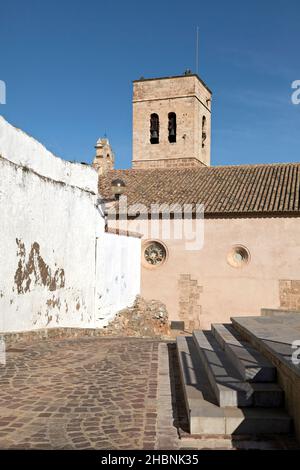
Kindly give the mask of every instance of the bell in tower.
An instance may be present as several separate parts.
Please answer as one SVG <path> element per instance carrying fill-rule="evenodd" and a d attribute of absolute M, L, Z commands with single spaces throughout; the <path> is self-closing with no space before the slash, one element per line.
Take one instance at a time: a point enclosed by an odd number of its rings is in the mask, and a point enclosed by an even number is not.
<path fill-rule="evenodd" d="M 173 112 L 172 112 L 168 114 L 168 120 L 169 118 L 168 125 L 169 136 L 168 138 L 170 143 L 175 143 L 176 141 L 176 114 Z"/>
<path fill-rule="evenodd" d="M 150 140 L 151 144 L 158 144 L 159 142 L 159 118 L 157 114 L 156 113 L 152 113 L 150 119 Z"/>

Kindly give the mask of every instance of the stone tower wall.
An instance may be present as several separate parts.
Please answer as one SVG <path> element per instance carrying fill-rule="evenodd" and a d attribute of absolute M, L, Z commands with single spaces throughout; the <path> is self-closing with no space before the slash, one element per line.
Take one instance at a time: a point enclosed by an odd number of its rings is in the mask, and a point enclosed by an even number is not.
<path fill-rule="evenodd" d="M 133 88 L 133 168 L 188 167 L 198 165 L 209 165 L 210 161 L 211 93 L 196 75 L 183 75 L 185 76 L 135 81 Z M 159 115 L 159 144 L 150 144 L 150 117 L 153 112 Z M 176 137 L 176 142 L 170 143 L 168 139 L 168 115 L 171 111 L 176 113 L 177 128 Z M 206 138 L 202 148 L 202 121 L 204 115 L 206 120 Z"/>

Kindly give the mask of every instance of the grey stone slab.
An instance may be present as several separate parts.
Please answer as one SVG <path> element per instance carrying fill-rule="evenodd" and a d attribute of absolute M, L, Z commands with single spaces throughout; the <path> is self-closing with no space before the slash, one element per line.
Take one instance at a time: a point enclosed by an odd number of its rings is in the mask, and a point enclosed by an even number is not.
<path fill-rule="evenodd" d="M 232 317 L 233 328 L 240 333 L 243 338 L 262 351 L 267 353 L 270 359 L 274 358 L 274 362 L 279 361 L 286 365 L 291 371 L 299 377 L 300 375 L 300 365 L 293 363 L 292 356 L 295 351 L 292 346 L 294 341 L 300 341 L 300 319 L 297 314 L 287 315 L 290 319 L 286 325 L 280 317 Z M 263 326 L 261 320 L 264 320 Z"/>
<path fill-rule="evenodd" d="M 295 315 L 300 315 L 300 311 L 295 311 L 278 309 L 262 308 L 261 309 L 261 316 L 268 317 L 274 317 L 274 316 L 278 317 L 283 317 L 288 318 L 286 317 L 291 317 L 295 318 L 297 316 Z"/>
<path fill-rule="evenodd" d="M 222 435 L 226 434 L 226 425 L 225 420 L 224 413 L 222 409 L 212 409 L 211 407 L 203 406 L 204 407 L 192 408 L 190 415 L 190 433 L 193 435 L 199 434 L 202 435 Z"/>
<path fill-rule="evenodd" d="M 198 330 L 193 333 L 200 358 L 203 364 L 218 403 L 220 407 L 233 406 L 251 406 L 253 403 L 253 391 L 249 383 L 245 382 L 233 366 L 218 343 L 210 332 L 205 332 Z"/>
<path fill-rule="evenodd" d="M 257 435 L 262 434 L 283 434 L 291 432 L 292 425 L 292 421 L 284 409 L 280 409 L 246 408 L 242 409 L 236 408 L 226 408 L 224 411 L 225 415 L 226 429 L 226 434 L 238 435 L 243 434 L 253 434 Z"/>
<path fill-rule="evenodd" d="M 206 373 L 199 359 L 196 347 L 192 337 L 177 337 L 177 350 L 179 362 L 180 373 L 185 399 L 191 434 L 224 434 L 225 430 L 225 424 L 224 411 L 215 404 L 213 395 L 209 386 Z"/>
<path fill-rule="evenodd" d="M 252 329 L 259 334 L 265 333 L 269 337 L 278 337 L 283 336 L 286 338 L 294 339 L 297 334 L 297 331 L 300 327 L 300 314 L 286 314 L 288 315 L 281 316 L 267 317 L 269 316 L 261 317 L 235 317 L 231 318 L 233 325 L 237 322 L 242 326 Z"/>
<path fill-rule="evenodd" d="M 216 405 L 211 386 L 209 385 L 207 372 L 202 361 L 200 360 L 199 349 L 192 337 L 177 337 L 177 350 L 179 361 L 180 374 L 185 397 L 189 421 L 190 431 L 192 435 L 208 436 L 213 435 L 218 436 L 233 435 L 237 436 L 247 434 L 251 435 L 285 433 L 290 432 L 292 420 L 283 409 L 221 407 Z M 278 393 L 281 389 L 275 384 L 269 384 L 255 383 L 250 386 L 256 388 L 254 395 L 254 400 L 256 399 L 255 393 L 267 392 L 268 393 Z M 202 344 L 209 352 L 213 348 L 211 343 L 214 339 L 211 334 L 207 336 L 206 341 L 202 340 Z M 215 363 L 219 368 L 219 357 L 214 357 Z M 222 383 L 220 386 L 222 390 L 224 386 Z M 222 357 L 224 353 L 221 349 Z"/>
<path fill-rule="evenodd" d="M 184 391 L 188 391 L 188 400 L 199 401 L 199 405 L 202 406 L 204 401 L 213 407 L 217 408 L 212 391 L 207 378 L 207 375 L 198 356 L 197 348 L 192 337 L 177 337 L 177 350 L 182 381 L 184 387 Z"/>
<path fill-rule="evenodd" d="M 212 331 L 214 336 L 231 361 L 234 366 L 246 381 L 261 382 L 273 382 L 276 378 L 276 368 L 260 353 L 247 342 L 243 340 L 241 336 L 237 332 L 231 325 L 217 324 L 212 324 Z"/>
<path fill-rule="evenodd" d="M 177 349 L 181 379 L 184 392 L 189 421 L 191 435 L 237 436 L 246 434 L 259 436 L 261 434 L 282 434 L 291 432 L 292 421 L 284 409 L 278 408 L 266 408 L 261 406 L 267 402 L 267 406 L 281 404 L 282 391 L 277 384 L 269 383 L 256 383 L 248 384 L 242 381 L 239 375 L 235 372 L 230 376 L 232 364 L 227 362 L 227 357 L 224 352 L 211 333 L 195 332 L 194 337 L 177 337 Z M 252 394 L 252 402 L 257 408 L 228 406 L 217 406 L 212 388 L 210 384 L 208 369 L 215 373 L 213 381 L 217 379 L 218 389 L 221 397 L 225 403 L 228 398 L 223 396 L 229 390 L 229 401 L 234 402 L 241 389 Z"/>
<path fill-rule="evenodd" d="M 276 383 L 254 383 L 251 385 L 254 391 L 254 407 L 262 407 L 277 408 L 283 406 L 284 402 L 284 393 L 280 386 Z"/>

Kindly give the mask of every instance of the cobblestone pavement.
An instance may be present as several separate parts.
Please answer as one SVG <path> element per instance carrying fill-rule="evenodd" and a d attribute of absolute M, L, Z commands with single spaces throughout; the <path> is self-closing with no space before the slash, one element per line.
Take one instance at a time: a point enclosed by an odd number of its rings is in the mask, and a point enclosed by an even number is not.
<path fill-rule="evenodd" d="M 28 449 L 169 449 L 248 448 L 252 446 L 260 448 L 292 448 L 296 445 L 289 439 L 280 438 L 270 442 L 248 442 L 234 443 L 230 440 L 210 439 L 196 439 L 189 435 L 182 388 L 180 384 L 175 342 L 160 342 L 152 339 L 87 337 L 74 339 L 46 340 L 31 344 L 20 344 L 7 350 L 7 365 L 0 368 L 0 448 Z"/>
<path fill-rule="evenodd" d="M 20 344 L 14 348 L 7 349 L 7 366 L 0 366 L 0 448 L 71 449 L 127 449 L 154 448 L 156 439 L 158 350 L 159 342 L 141 339 L 82 338 L 73 340 L 46 341 L 29 345 Z"/>

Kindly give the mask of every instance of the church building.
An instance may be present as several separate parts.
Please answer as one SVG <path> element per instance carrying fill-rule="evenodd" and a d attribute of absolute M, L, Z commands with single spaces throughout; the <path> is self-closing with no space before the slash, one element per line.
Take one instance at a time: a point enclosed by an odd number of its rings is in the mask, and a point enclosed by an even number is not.
<path fill-rule="evenodd" d="M 148 299 L 159 299 L 167 305 L 170 321 L 190 331 L 196 328 L 209 328 L 212 322 L 228 322 L 231 316 L 260 315 L 261 308 L 295 310 L 300 309 L 300 163 L 293 163 L 217 166 L 210 165 L 212 93 L 198 75 L 187 72 L 181 76 L 137 80 L 133 82 L 133 152 L 131 169 L 113 170 L 114 157 L 108 140 L 97 141 L 94 165 L 99 174 L 99 193 L 115 211 L 120 212 L 120 200 L 125 197 L 129 208 L 147 208 L 142 224 L 139 210 L 127 212 L 127 229 L 142 232 L 142 265 L 141 294 Z M 153 204 L 157 206 L 188 207 L 191 224 L 199 222 L 203 239 L 196 248 L 190 249 L 185 236 L 176 237 L 162 229 L 165 223 L 163 208 L 157 216 L 158 228 L 153 235 L 149 229 L 150 214 Z M 174 209 L 170 220 L 171 230 L 176 231 L 177 217 Z M 111 193 L 115 183 L 119 186 L 122 196 Z M 108 228 L 116 227 L 117 221 L 108 217 Z M 198 219 L 197 208 L 203 204 L 202 216 Z"/>

